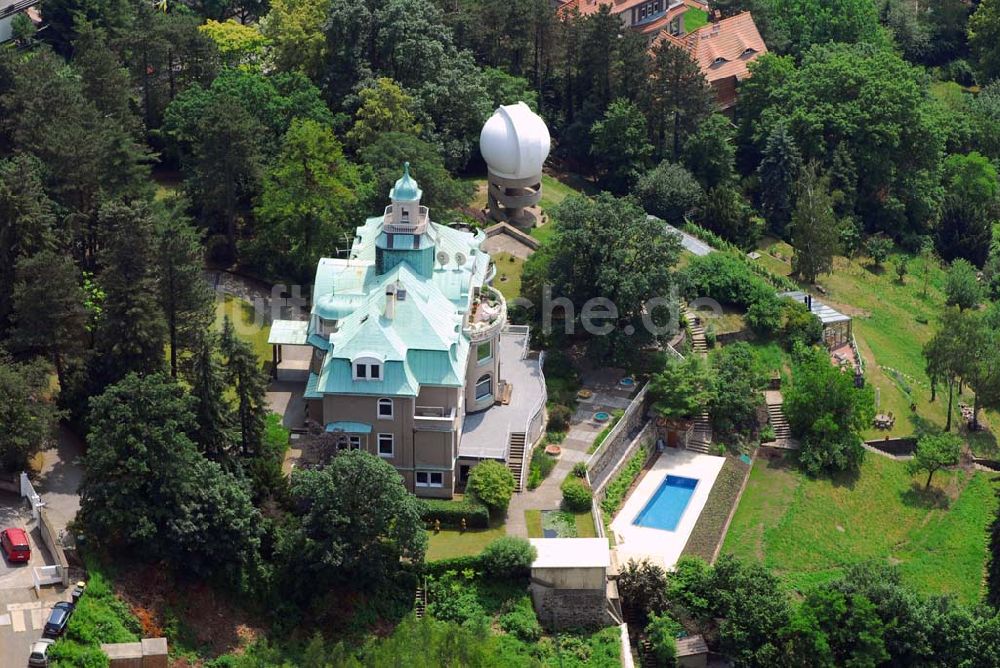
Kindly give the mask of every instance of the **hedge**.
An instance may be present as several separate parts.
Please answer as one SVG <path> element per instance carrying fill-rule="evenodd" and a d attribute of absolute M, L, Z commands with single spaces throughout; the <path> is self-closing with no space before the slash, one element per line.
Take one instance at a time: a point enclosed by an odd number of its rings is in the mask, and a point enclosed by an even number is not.
<path fill-rule="evenodd" d="M 776 288 L 785 291 L 798 290 L 799 286 L 789 277 L 776 274 L 765 267 L 750 260 L 742 249 L 728 241 L 723 239 L 711 231 L 691 222 L 687 222 L 680 228 L 685 232 L 720 251 L 727 251 L 741 260 L 751 271 L 760 276 Z"/>
<path fill-rule="evenodd" d="M 461 528 L 461 519 L 466 519 L 466 528 L 489 528 L 489 512 L 485 505 L 469 499 L 462 500 L 422 499 L 423 508 L 422 519 L 429 524 L 433 524 L 435 520 L 440 520 L 442 526 L 448 528 Z"/>
<path fill-rule="evenodd" d="M 481 571 L 483 568 L 483 561 L 481 555 L 469 555 L 443 559 L 424 563 L 423 574 L 429 576 L 439 576 L 448 571 L 452 571 L 461 572 L 467 570 Z"/>

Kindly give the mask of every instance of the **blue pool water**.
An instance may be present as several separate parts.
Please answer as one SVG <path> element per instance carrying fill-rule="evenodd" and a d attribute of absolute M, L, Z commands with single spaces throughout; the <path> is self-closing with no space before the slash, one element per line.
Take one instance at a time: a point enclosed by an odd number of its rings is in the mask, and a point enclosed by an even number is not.
<path fill-rule="evenodd" d="M 697 479 L 668 475 L 633 522 L 634 525 L 670 531 L 675 530 L 698 483 Z"/>

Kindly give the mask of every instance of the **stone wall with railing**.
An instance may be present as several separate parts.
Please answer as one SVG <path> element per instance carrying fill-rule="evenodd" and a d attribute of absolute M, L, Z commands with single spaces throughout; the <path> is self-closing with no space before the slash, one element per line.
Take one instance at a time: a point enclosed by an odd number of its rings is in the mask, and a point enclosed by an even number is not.
<path fill-rule="evenodd" d="M 619 463 L 623 456 L 623 452 L 629 445 L 633 437 L 642 428 L 651 400 L 646 384 L 635 396 L 620 419 L 587 461 L 587 468 L 593 488 L 597 491 L 606 482 L 610 471 Z"/>

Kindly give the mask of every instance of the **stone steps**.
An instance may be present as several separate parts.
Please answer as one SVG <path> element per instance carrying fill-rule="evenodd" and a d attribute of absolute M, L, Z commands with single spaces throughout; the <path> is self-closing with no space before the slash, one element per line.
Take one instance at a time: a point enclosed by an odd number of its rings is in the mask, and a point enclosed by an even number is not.
<path fill-rule="evenodd" d="M 515 490 L 519 492 L 523 491 L 522 484 L 522 477 L 524 462 L 524 458 L 526 443 L 526 434 L 522 432 L 512 432 L 509 437 L 507 465 L 514 477 L 515 481 Z"/>

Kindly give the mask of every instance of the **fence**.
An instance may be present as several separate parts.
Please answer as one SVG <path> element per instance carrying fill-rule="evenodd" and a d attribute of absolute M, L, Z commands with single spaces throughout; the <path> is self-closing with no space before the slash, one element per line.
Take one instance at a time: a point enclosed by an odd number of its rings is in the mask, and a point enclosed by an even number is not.
<path fill-rule="evenodd" d="M 596 489 L 606 480 L 609 468 L 613 467 L 622 457 L 621 450 L 629 445 L 629 435 L 641 426 L 648 406 L 648 385 L 646 383 L 633 399 L 618 422 L 610 431 L 587 461 L 587 467 L 590 477 L 597 482 L 594 488 Z"/>

